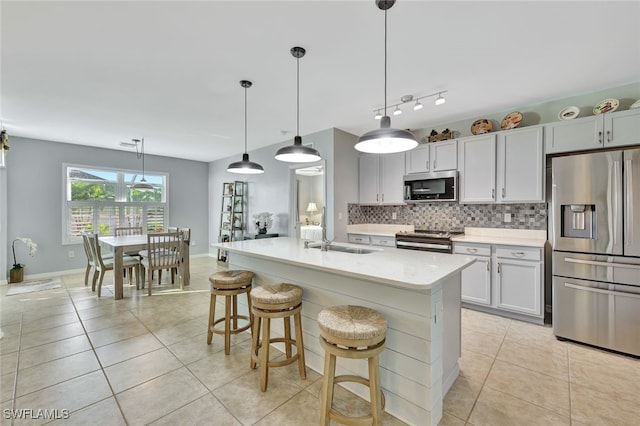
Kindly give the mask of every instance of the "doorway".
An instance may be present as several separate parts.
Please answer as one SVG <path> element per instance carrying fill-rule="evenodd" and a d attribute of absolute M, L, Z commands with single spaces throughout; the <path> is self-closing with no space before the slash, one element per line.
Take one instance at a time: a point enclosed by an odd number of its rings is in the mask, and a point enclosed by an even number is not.
<path fill-rule="evenodd" d="M 318 163 L 292 166 L 290 181 L 290 189 L 292 193 L 291 199 L 292 203 L 290 207 L 291 213 L 291 224 L 290 235 L 299 238 L 310 240 L 322 240 L 322 217 L 323 209 L 326 205 L 326 166 L 324 160 Z"/>

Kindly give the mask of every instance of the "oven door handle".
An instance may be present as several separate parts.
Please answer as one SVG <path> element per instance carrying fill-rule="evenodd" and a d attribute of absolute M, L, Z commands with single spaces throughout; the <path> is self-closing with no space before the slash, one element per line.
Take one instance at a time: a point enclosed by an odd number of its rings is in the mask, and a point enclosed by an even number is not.
<path fill-rule="evenodd" d="M 573 284 L 565 282 L 564 285 L 565 287 L 574 289 L 578 290 L 582 290 L 595 293 L 617 296 L 636 298 L 640 298 L 640 294 L 622 292 L 618 291 L 608 290 L 589 287 Z"/>
<path fill-rule="evenodd" d="M 451 245 L 437 244 L 421 243 L 409 242 L 401 241 L 397 241 L 396 244 L 399 247 L 405 246 L 408 247 L 427 248 L 440 249 L 450 249 Z"/>
<path fill-rule="evenodd" d="M 595 266 L 616 267 L 632 269 L 640 269 L 640 265 L 634 264 L 619 263 L 613 262 L 596 261 L 577 259 L 568 257 L 564 257 L 564 261 L 570 263 L 582 264 Z"/>

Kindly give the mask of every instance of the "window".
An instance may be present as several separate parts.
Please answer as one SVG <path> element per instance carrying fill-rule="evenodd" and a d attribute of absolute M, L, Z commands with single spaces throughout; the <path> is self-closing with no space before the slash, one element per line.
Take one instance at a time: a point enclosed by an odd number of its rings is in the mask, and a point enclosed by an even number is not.
<path fill-rule="evenodd" d="M 168 184 L 168 174 L 145 174 L 146 181 L 154 187 L 153 191 L 140 191 L 133 188 L 133 184 L 139 180 L 139 175 L 131 172 L 70 165 L 63 165 L 64 177 L 63 220 L 63 244 L 72 244 L 81 243 L 81 235 L 83 231 L 95 232 L 101 235 L 113 235 L 116 227 L 141 226 L 148 231 L 164 231 L 168 222 L 167 188 Z"/>

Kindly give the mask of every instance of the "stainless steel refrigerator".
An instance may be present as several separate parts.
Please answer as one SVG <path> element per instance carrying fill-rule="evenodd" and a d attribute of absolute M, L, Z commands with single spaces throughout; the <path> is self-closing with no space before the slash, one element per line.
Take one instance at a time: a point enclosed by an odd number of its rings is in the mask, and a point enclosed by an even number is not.
<path fill-rule="evenodd" d="M 634 355 L 640 356 L 640 148 L 573 155 L 552 158 L 552 199 L 550 237 L 553 249 L 553 329 L 556 336 Z"/>

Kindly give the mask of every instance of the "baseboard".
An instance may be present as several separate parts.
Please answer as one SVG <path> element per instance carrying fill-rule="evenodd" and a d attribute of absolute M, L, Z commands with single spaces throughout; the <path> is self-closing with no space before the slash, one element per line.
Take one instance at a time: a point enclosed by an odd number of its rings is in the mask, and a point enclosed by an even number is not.
<path fill-rule="evenodd" d="M 59 277 L 64 275 L 68 275 L 80 273 L 85 273 L 85 267 L 80 269 L 62 270 L 60 271 L 43 273 L 37 274 L 25 275 L 24 280 L 38 279 L 49 278 L 54 278 Z M 209 257 L 216 257 L 216 254 L 206 253 L 191 255 L 190 259 L 196 258 Z M 0 280 L 0 285 L 7 285 L 9 280 Z"/>

